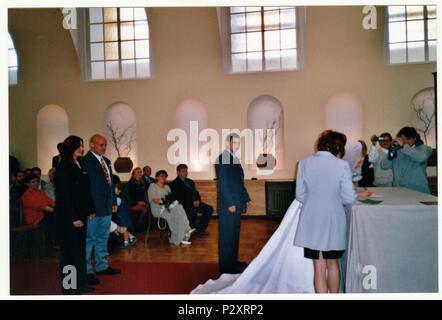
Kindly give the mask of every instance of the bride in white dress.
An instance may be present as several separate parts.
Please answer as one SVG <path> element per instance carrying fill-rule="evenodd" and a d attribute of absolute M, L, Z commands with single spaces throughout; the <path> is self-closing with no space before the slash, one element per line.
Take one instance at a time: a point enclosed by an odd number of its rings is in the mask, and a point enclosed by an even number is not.
<path fill-rule="evenodd" d="M 242 274 L 224 274 L 216 280 L 210 280 L 194 289 L 190 294 L 211 294 L 260 293 L 314 293 L 313 282 L 313 264 L 311 259 L 304 258 L 304 248 L 293 246 L 293 242 L 297 227 L 301 205 L 297 200 L 294 200 L 287 211 L 279 227 L 275 232 L 259 254 L 249 265 Z"/>

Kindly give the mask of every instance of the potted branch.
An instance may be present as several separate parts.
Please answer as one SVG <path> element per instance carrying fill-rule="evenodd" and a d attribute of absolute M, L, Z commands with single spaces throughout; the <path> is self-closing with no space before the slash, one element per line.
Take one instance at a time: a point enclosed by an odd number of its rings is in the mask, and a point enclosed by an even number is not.
<path fill-rule="evenodd" d="M 110 140 L 117 153 L 118 157 L 114 163 L 115 170 L 119 173 L 126 173 L 131 172 L 133 167 L 133 163 L 129 156 L 135 141 L 135 131 L 133 125 L 129 126 L 125 130 L 120 131 L 118 127 L 114 126 L 110 120 L 107 126 L 110 136 Z"/>
<path fill-rule="evenodd" d="M 273 170 L 276 166 L 276 159 L 275 155 L 270 152 L 274 149 L 273 147 L 275 142 L 277 129 L 276 126 L 276 121 L 274 121 L 269 125 L 267 127 L 264 131 L 263 138 L 263 150 L 256 160 L 256 164 L 259 169 L 266 170 Z"/>

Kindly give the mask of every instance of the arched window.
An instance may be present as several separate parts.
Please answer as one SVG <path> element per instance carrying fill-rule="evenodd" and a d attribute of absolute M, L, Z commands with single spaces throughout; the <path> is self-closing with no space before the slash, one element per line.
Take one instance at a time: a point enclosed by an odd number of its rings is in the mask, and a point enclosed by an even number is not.
<path fill-rule="evenodd" d="M 36 122 L 37 128 L 37 161 L 38 165 L 42 170 L 43 174 L 46 174 L 52 165 L 52 157 L 58 154 L 57 144 L 69 136 L 69 122 L 67 112 L 61 107 L 54 104 L 45 105 L 38 113 Z"/>
<path fill-rule="evenodd" d="M 248 127 L 254 131 L 254 151 L 256 163 L 253 165 L 257 170 L 257 174 L 265 174 L 274 169 L 282 169 L 284 162 L 284 116 L 283 107 L 280 101 L 274 97 L 269 95 L 263 95 L 255 98 L 249 105 L 247 119 L 248 123 Z M 270 155 L 275 158 L 270 157 L 265 155 Z M 273 160 L 277 160 L 275 164 Z"/>
<path fill-rule="evenodd" d="M 12 85 L 17 85 L 18 83 L 18 59 L 16 50 L 11 36 L 9 32 L 8 33 L 8 70 L 9 84 Z"/>
<path fill-rule="evenodd" d="M 188 165 L 190 170 L 198 172 L 208 170 L 209 158 L 200 159 L 200 153 L 200 149 L 204 142 L 199 142 L 199 135 L 201 131 L 207 128 L 208 120 L 206 109 L 202 102 L 195 99 L 187 99 L 178 104 L 175 113 L 175 127 L 184 131 L 187 137 L 187 153 L 180 155 L 180 162 Z M 203 158 L 207 155 L 201 155 Z"/>
<path fill-rule="evenodd" d="M 138 157 L 137 148 L 137 123 L 136 114 L 130 106 L 124 102 L 115 102 L 106 109 L 104 117 L 104 129 L 105 135 L 108 141 L 108 145 L 106 153 L 112 163 L 119 157 L 130 157 L 135 167 L 137 166 Z M 115 142 L 117 143 L 118 151 L 115 146 Z"/>
<path fill-rule="evenodd" d="M 358 140 L 362 138 L 362 104 L 359 98 L 355 95 L 351 93 L 339 93 L 332 96 L 328 101 L 326 107 L 326 128 L 338 131 L 343 133 L 347 136 L 347 140 Z"/>
<path fill-rule="evenodd" d="M 88 30 L 87 34 L 88 44 L 87 50 L 89 59 L 89 80 L 127 79 L 142 78 L 146 78 L 150 77 L 151 73 L 150 63 L 151 59 L 149 37 L 149 26 L 145 8 L 90 8 L 88 11 Z"/>

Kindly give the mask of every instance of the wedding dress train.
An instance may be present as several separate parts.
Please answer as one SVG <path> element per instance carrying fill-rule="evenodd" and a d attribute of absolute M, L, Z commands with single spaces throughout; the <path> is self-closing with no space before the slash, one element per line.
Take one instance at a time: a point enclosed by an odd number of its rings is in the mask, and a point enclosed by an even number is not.
<path fill-rule="evenodd" d="M 313 278 L 314 277 L 312 260 L 304 258 L 304 249 L 293 245 L 295 235 L 297 227 L 301 205 L 297 200 L 294 200 L 287 211 L 280 225 L 261 251 L 258 255 L 241 274 L 222 274 L 217 280 L 209 280 L 204 284 L 200 285 L 193 290 L 190 294 L 230 294 L 253 293 L 314 293 Z"/>

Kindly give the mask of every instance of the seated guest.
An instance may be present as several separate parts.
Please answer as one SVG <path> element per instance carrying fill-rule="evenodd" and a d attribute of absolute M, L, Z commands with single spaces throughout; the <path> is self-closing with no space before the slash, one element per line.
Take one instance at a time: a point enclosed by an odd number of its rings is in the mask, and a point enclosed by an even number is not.
<path fill-rule="evenodd" d="M 121 227 L 125 228 L 123 232 L 119 232 L 123 234 L 124 240 L 122 247 L 126 248 L 133 244 L 137 241 L 137 238 L 128 231 L 128 229 L 131 229 L 131 219 L 129 210 L 125 201 L 122 195 L 122 187 L 120 182 L 115 185 L 115 192 L 118 209 L 113 218 L 114 222 Z"/>
<path fill-rule="evenodd" d="M 430 194 L 426 170 L 427 166 L 427 162 L 433 151 L 431 147 L 425 145 L 414 127 L 403 127 L 397 134 L 396 138 L 393 142 L 394 149 L 391 148 L 387 157 L 381 161 L 381 169 L 393 169 L 393 186 L 405 187 L 420 192 Z"/>
<path fill-rule="evenodd" d="M 25 183 L 25 175 L 23 171 L 19 170 L 17 170 L 14 175 L 12 184 L 10 187 L 10 200 L 13 201 L 19 200 L 27 189 L 27 185 Z"/>
<path fill-rule="evenodd" d="M 20 203 L 20 199 L 27 189 L 25 182 L 25 176 L 23 171 L 17 170 L 14 175 L 12 183 L 10 187 L 10 226 L 17 226 L 21 224 Z"/>
<path fill-rule="evenodd" d="M 144 183 L 142 177 L 142 173 L 141 168 L 138 167 L 132 170 L 132 176 L 126 186 L 126 195 L 130 211 L 134 212 L 135 216 L 135 220 L 134 227 L 135 231 L 142 231 L 143 220 L 145 216 L 148 211 L 148 203 L 147 196 Z"/>
<path fill-rule="evenodd" d="M 28 190 L 24 193 L 22 198 L 24 215 L 25 224 L 30 225 L 48 224 L 52 224 L 53 220 L 54 205 L 55 205 L 54 201 L 45 194 L 44 191 L 38 189 L 38 184 L 39 180 L 37 176 L 31 174 L 26 177 L 26 183 L 28 186 Z"/>
<path fill-rule="evenodd" d="M 45 187 L 46 182 L 41 179 L 41 173 L 42 173 L 40 168 L 39 167 L 35 167 L 31 169 L 31 174 L 35 176 L 39 179 L 38 184 L 38 189 L 40 190 L 44 190 L 44 185 Z"/>
<path fill-rule="evenodd" d="M 53 166 L 53 168 L 49 169 L 48 174 L 48 180 L 45 185 L 43 189 L 47 196 L 55 201 L 55 191 L 54 182 L 56 170 Z"/>
<path fill-rule="evenodd" d="M 167 198 L 172 195 L 171 188 L 166 184 L 168 173 L 164 170 L 160 170 L 155 175 L 157 182 L 150 185 L 148 192 L 148 196 L 153 216 L 163 218 L 167 221 L 171 234 L 169 240 L 170 244 L 177 245 L 190 245 L 191 243 L 189 240 L 192 234 L 196 230 L 191 228 L 184 209 L 182 205 L 178 203 L 175 203 L 166 208 L 164 203 L 168 202 Z"/>
<path fill-rule="evenodd" d="M 191 228 L 196 228 L 199 235 L 203 236 L 213 213 L 213 207 L 202 202 L 200 195 L 195 186 L 194 181 L 188 178 L 188 167 L 184 164 L 177 165 L 177 177 L 170 185 L 172 191 L 175 197 L 184 208 L 188 218 L 189 222 Z M 202 214 L 200 221 L 197 221 L 197 212 Z"/>
<path fill-rule="evenodd" d="M 30 175 L 32 173 L 32 169 L 30 168 L 26 168 L 23 170 L 25 178 L 26 178 L 26 176 Z"/>
<path fill-rule="evenodd" d="M 155 182 L 155 178 L 154 180 L 151 176 L 151 171 L 152 171 L 150 166 L 147 166 L 143 167 L 143 174 L 142 178 L 145 184 L 146 193 L 148 189 L 150 185 L 150 184 Z"/>

